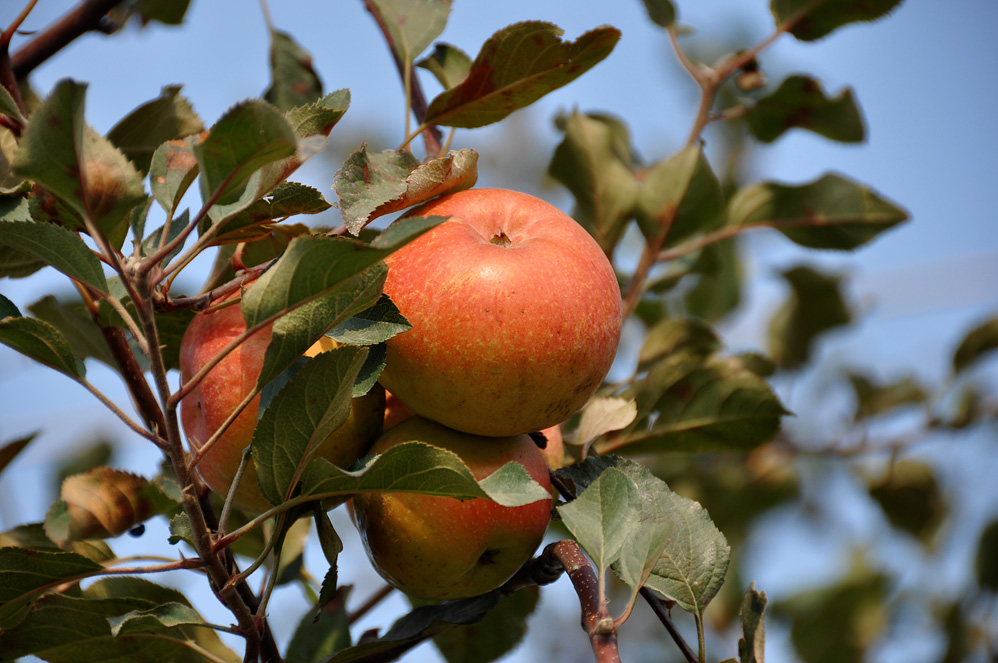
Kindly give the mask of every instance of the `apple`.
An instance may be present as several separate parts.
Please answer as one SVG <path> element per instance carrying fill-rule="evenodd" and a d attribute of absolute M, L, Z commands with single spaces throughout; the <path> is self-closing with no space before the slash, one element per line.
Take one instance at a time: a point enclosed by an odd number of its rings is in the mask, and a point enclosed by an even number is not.
<path fill-rule="evenodd" d="M 384 288 L 413 328 L 388 340 L 382 384 L 420 415 L 461 431 L 486 436 L 508 436 L 541 430 L 564 421 L 584 405 L 604 379 L 616 354 L 621 332 L 621 297 L 613 267 L 599 246 L 577 222 L 547 202 L 526 194 L 502 189 L 471 189 L 447 195 L 413 209 L 407 216 L 443 215 L 450 218 L 385 259 L 390 271 Z"/>
<path fill-rule="evenodd" d="M 192 450 L 196 450 L 213 435 L 255 386 L 262 369 L 265 352 L 272 335 L 272 324 L 253 334 L 216 365 L 181 402 L 181 421 Z M 315 453 L 341 467 L 347 467 L 364 454 L 383 429 L 384 391 L 378 385 L 367 394 L 354 400 L 346 422 L 323 441 Z M 182 340 L 180 354 L 181 381 L 186 382 L 231 341 L 247 329 L 239 305 L 235 304 L 207 313 L 199 313 L 190 324 Z M 197 469 L 206 484 L 223 498 L 227 493 L 240 463 L 243 450 L 250 444 L 256 427 L 260 400 L 257 395 L 198 463 Z M 250 463 L 244 472 L 234 498 L 234 503 L 248 512 L 259 513 L 272 507 L 259 491 L 254 465 Z M 306 352 L 309 357 L 337 346 L 336 342 L 324 336 Z"/>
<path fill-rule="evenodd" d="M 505 507 L 483 498 L 462 501 L 454 498 L 404 493 L 361 493 L 352 498 L 357 527 L 373 565 L 386 581 L 410 596 L 432 600 L 452 599 L 480 595 L 500 586 L 528 561 L 542 541 L 550 519 L 551 498 L 518 507 Z M 418 441 L 455 452 L 464 462 L 477 480 L 484 478 L 509 461 L 521 463 L 533 479 L 551 492 L 548 470 L 541 452 L 527 435 L 496 438 L 478 436 L 450 429 L 417 415 L 404 421 L 382 435 L 371 448 L 371 453 L 382 453 L 403 442 Z"/>

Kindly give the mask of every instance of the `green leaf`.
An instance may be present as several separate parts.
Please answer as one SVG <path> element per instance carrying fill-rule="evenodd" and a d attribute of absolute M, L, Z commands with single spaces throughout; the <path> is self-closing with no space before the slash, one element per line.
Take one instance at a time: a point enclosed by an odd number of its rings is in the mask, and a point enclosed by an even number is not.
<path fill-rule="evenodd" d="M 317 101 L 322 95 L 322 82 L 313 67 L 311 55 L 298 44 L 290 34 L 277 30 L 270 30 L 270 41 L 271 85 L 264 94 L 264 99 L 280 109 L 285 111 Z"/>
<path fill-rule="evenodd" d="M 752 184 L 738 191 L 731 199 L 728 208 L 729 224 L 733 226 L 769 226 L 777 229 L 796 243 L 809 248 L 851 250 L 863 245 L 884 231 L 909 218 L 907 213 L 865 186 L 837 174 L 826 174 L 816 181 L 798 186 L 789 186 L 771 182 Z"/>
<path fill-rule="evenodd" d="M 351 471 L 343 470 L 320 458 L 315 460 L 305 471 L 302 494 L 321 498 L 368 492 L 407 492 L 463 499 L 486 498 L 505 506 L 520 506 L 548 498 L 549 494 L 531 478 L 522 465 L 514 462 L 507 463 L 480 482 L 475 481 L 470 471 L 458 456 L 449 451 L 431 446 L 428 442 L 407 442 L 391 448 L 383 454 L 360 460 Z"/>
<path fill-rule="evenodd" d="M 154 20 L 167 25 L 180 25 L 189 7 L 191 0 L 137 0 L 137 8 L 144 23 Z"/>
<path fill-rule="evenodd" d="M 184 195 L 199 173 L 199 166 L 194 151 L 195 138 L 189 137 L 182 140 L 172 140 L 162 144 L 154 151 L 150 164 L 150 185 L 153 196 L 171 218 Z"/>
<path fill-rule="evenodd" d="M 648 169 L 643 180 L 635 212 L 639 227 L 646 237 L 653 238 L 658 236 L 665 228 L 668 232 L 666 246 L 674 246 L 691 236 L 715 229 L 723 222 L 723 199 L 720 185 L 705 156 L 701 146 L 697 144 L 684 149 L 666 161 L 657 163 Z"/>
<path fill-rule="evenodd" d="M 342 322 L 331 329 L 325 335 L 340 343 L 365 346 L 382 343 L 395 336 L 411 329 L 411 325 L 400 312 L 397 307 L 387 294 L 382 294 L 375 305 Z"/>
<path fill-rule="evenodd" d="M 892 526 L 906 532 L 920 540 L 924 545 L 929 546 L 948 512 L 945 499 L 931 467 L 916 461 L 905 460 L 894 464 L 885 477 L 870 487 L 869 494 L 876 501 Z"/>
<path fill-rule="evenodd" d="M 692 267 L 696 280 L 695 284 L 686 294 L 684 301 L 687 314 L 713 324 L 735 311 L 741 302 L 742 262 L 739 255 L 737 236 L 711 244 L 703 248 L 699 253 Z"/>
<path fill-rule="evenodd" d="M 649 369 L 646 376 L 637 380 L 622 393 L 623 397 L 636 399 L 638 415 L 634 423 L 622 432 L 599 441 L 594 446 L 597 453 L 603 453 L 626 446 L 629 453 L 677 451 L 696 452 L 744 452 L 772 439 L 779 429 L 781 417 L 787 413 L 767 383 L 735 357 L 713 355 L 706 357 L 688 353 L 678 353 L 664 358 Z"/>
<path fill-rule="evenodd" d="M 281 221 L 291 216 L 302 214 L 317 214 L 332 207 L 317 189 L 295 182 L 282 182 L 270 193 L 269 197 L 256 201 L 246 208 L 220 221 L 215 229 L 211 245 L 253 241 L 270 235 L 271 227 L 266 224 Z"/>
<path fill-rule="evenodd" d="M 790 638 L 800 660 L 806 663 L 836 663 L 869 660 L 868 651 L 882 635 L 889 620 L 887 602 L 896 582 L 885 575 L 873 572 L 860 566 L 852 571 L 848 577 L 831 585 L 800 593 L 771 606 L 774 614 L 792 615 Z"/>
<path fill-rule="evenodd" d="M 346 420 L 350 410 L 354 381 L 367 353 L 364 349 L 347 346 L 321 353 L 307 362 L 274 398 L 260 417 L 253 436 L 252 457 L 256 470 L 262 495 L 275 506 L 290 498 L 309 461 L 321 443 Z"/>
<path fill-rule="evenodd" d="M 633 172 L 628 138 L 625 129 L 622 136 L 619 130 L 620 122 L 574 112 L 560 122 L 565 137 L 555 150 L 547 173 L 566 186 L 575 198 L 575 208 L 572 215 L 593 236 L 608 255 L 619 241 L 628 220 L 632 217 L 638 197 L 639 186 Z"/>
<path fill-rule="evenodd" d="M 765 663 L 765 640 L 764 619 L 768 600 L 765 593 L 757 591 L 753 582 L 746 593 L 741 608 L 741 617 L 743 637 L 739 640 L 738 646 L 739 654 L 739 663 Z"/>
<path fill-rule="evenodd" d="M 62 549 L 46 535 L 44 529 L 44 523 L 27 523 L 19 526 L 0 534 L 0 547 L 6 547 L 11 546 L 40 551 L 72 552 L 98 563 L 103 564 L 116 558 L 115 554 L 105 542 L 101 541 L 72 542 Z"/>
<path fill-rule="evenodd" d="M 465 79 L 470 71 L 472 62 L 470 57 L 462 50 L 450 44 L 442 43 L 436 43 L 432 53 L 423 59 L 416 62 L 416 66 L 430 71 L 445 89 L 454 87 Z"/>
<path fill-rule="evenodd" d="M 645 585 L 669 600 L 675 600 L 682 609 L 700 616 L 723 584 L 730 559 L 730 549 L 723 535 L 712 522 L 706 511 L 700 504 L 672 492 L 667 485 L 639 463 L 621 460 L 615 466 L 627 474 L 638 488 L 642 501 L 642 527 L 667 527 L 668 540 Z M 655 550 L 654 545 L 647 544 L 645 550 Z"/>
<path fill-rule="evenodd" d="M 205 127 L 187 99 L 180 95 L 181 86 L 165 86 L 159 97 L 139 106 L 116 124 L 107 134 L 108 140 L 120 149 L 142 174 L 148 172 L 153 154 L 162 143 L 201 132 Z"/>
<path fill-rule="evenodd" d="M 89 216 L 114 247 L 120 247 L 127 231 L 127 216 L 130 209 L 145 199 L 141 175 L 120 151 L 84 123 L 84 98 L 86 86 L 63 79 L 47 100 L 33 113 L 16 155 L 14 166 L 15 173 L 40 184 L 80 215 Z"/>
<path fill-rule="evenodd" d="M 634 401 L 621 398 L 605 397 L 597 397 L 590 400 L 583 410 L 580 419 L 574 438 L 571 443 L 587 449 L 598 438 L 607 433 L 623 429 L 632 423 L 637 415 L 637 409 Z"/>
<path fill-rule="evenodd" d="M 499 594 L 497 590 L 480 596 L 418 607 L 398 620 L 387 633 L 375 640 L 344 649 L 323 663 L 350 663 L 375 660 L 394 660 L 417 644 L 442 632 L 455 625 L 463 625 L 472 624 L 482 619 L 497 605 Z"/>
<path fill-rule="evenodd" d="M 498 31 L 488 39 L 475 59 L 467 76 L 461 83 L 437 96 L 429 107 L 423 123 L 464 128 L 474 128 L 498 122 L 517 110 L 531 104 L 550 92 L 571 82 L 609 55 L 620 37 L 620 31 L 606 25 L 585 33 L 574 42 L 564 42 L 559 38 L 564 32 L 552 23 L 530 21 L 511 25 Z"/>
<path fill-rule="evenodd" d="M 313 136 L 327 136 L 349 107 L 351 96 L 349 90 L 341 89 L 328 94 L 313 103 L 292 109 L 285 114 L 285 118 L 292 127 L 296 135 L 300 138 L 305 138 Z"/>
<path fill-rule="evenodd" d="M 925 402 L 926 394 L 922 387 L 912 375 L 887 384 L 878 384 L 866 376 L 855 372 L 849 372 L 848 377 L 856 396 L 857 405 L 855 419 L 859 420 L 879 415 L 905 405 L 916 405 Z"/>
<path fill-rule="evenodd" d="M 665 28 L 669 28 L 674 24 L 676 17 L 676 12 L 673 3 L 668 0 L 643 0 L 647 12 L 651 21 L 660 26 Z"/>
<path fill-rule="evenodd" d="M 985 526 L 980 537 L 975 562 L 975 567 L 978 583 L 981 587 L 989 589 L 993 592 L 998 592 L 998 519 Z"/>
<path fill-rule="evenodd" d="M 80 596 L 50 595 L 38 600 L 23 622 L 16 627 L 0 634 L 0 651 L 12 658 L 33 654 L 51 663 L 72 663 L 79 660 L 81 643 L 86 643 L 86 657 L 102 661 L 128 661 L 132 663 L 153 663 L 172 660 L 227 662 L 235 663 L 240 659 L 220 641 L 212 630 L 189 625 L 165 626 L 153 632 L 113 635 L 109 620 L 136 611 L 149 611 L 167 603 L 178 603 L 189 607 L 189 602 L 181 593 L 137 578 L 120 577 L 101 580 L 84 590 Z M 208 658 L 202 651 L 208 651 L 213 658 Z"/>
<path fill-rule="evenodd" d="M 28 613 L 30 601 L 46 590 L 67 582 L 87 577 L 103 571 L 103 565 L 74 552 L 35 550 L 19 547 L 0 547 L 0 629 L 10 629 L 22 621 Z M 0 635 L 0 645 L 6 644 Z"/>
<path fill-rule="evenodd" d="M 144 257 L 152 255 L 162 247 L 168 244 L 179 236 L 189 224 L 189 210 L 185 210 L 181 215 L 171 221 L 169 227 L 163 226 L 153 231 L 142 243 L 139 248 L 140 255 Z M 182 242 L 161 259 L 160 264 L 164 268 L 183 248 Z"/>
<path fill-rule="evenodd" d="M 489 663 L 514 650 L 521 642 L 527 631 L 527 620 L 534 612 L 539 602 L 540 588 L 532 585 L 510 595 L 500 597 L 497 606 L 488 612 L 482 620 L 470 625 L 457 626 L 434 636 L 434 642 L 447 663 Z"/>
<path fill-rule="evenodd" d="M 176 602 L 169 602 L 147 610 L 135 610 L 119 616 L 107 618 L 113 636 L 118 636 L 137 633 L 154 633 L 170 627 L 186 625 L 204 626 L 205 622 L 197 612 L 188 605 Z"/>
<path fill-rule="evenodd" d="M 791 128 L 807 129 L 832 140 L 849 143 L 857 143 L 865 141 L 865 128 L 862 116 L 853 98 L 852 90 L 847 88 L 831 99 L 826 96 L 819 82 L 807 76 L 796 75 L 785 79 L 774 93 L 757 101 L 746 113 L 745 119 L 754 136 L 762 142 L 771 143 Z"/>
<path fill-rule="evenodd" d="M 46 266 L 45 262 L 33 256 L 0 244 L 0 277 L 21 278 L 29 275 Z M 30 204 L 28 198 L 8 196 L 9 197 L 0 197 L 0 222 L 30 222 L 32 218 L 29 210 Z"/>
<path fill-rule="evenodd" d="M 444 31 L 451 8 L 452 0 L 372 0 L 371 5 L 375 7 L 390 37 L 392 47 L 402 61 L 410 63 L 432 43 Z"/>
<path fill-rule="evenodd" d="M 964 336 L 953 356 L 952 362 L 954 373 L 959 373 L 976 363 L 988 354 L 998 348 L 998 316 L 977 325 Z"/>
<path fill-rule="evenodd" d="M 64 335 L 76 357 L 81 359 L 94 358 L 118 371 L 117 365 L 109 350 L 103 334 L 81 301 L 61 302 L 51 295 L 30 305 L 28 309 L 35 317 L 52 325 Z"/>
<path fill-rule="evenodd" d="M 698 319 L 686 317 L 677 317 L 665 319 L 650 329 L 647 334 L 639 354 L 638 370 L 644 370 L 656 363 L 673 355 L 685 353 L 706 357 L 721 349 L 721 341 L 710 326 Z"/>
<path fill-rule="evenodd" d="M 33 433 L 18 438 L 7 443 L 0 447 L 0 472 L 2 472 L 16 457 L 37 435 L 37 433 Z"/>
<path fill-rule="evenodd" d="M 11 130 L 5 127 L 0 127 L 0 195 L 16 194 L 26 189 L 23 179 L 13 172 L 13 163 L 18 147 L 18 139 Z"/>
<path fill-rule="evenodd" d="M 6 87 L 0 86 L 0 113 L 23 123 L 28 121 L 21 112 L 15 100 Z"/>
<path fill-rule="evenodd" d="M 97 467 L 87 472 L 69 477 L 62 483 L 59 500 L 55 502 L 45 518 L 45 531 L 51 540 L 60 545 L 84 539 L 108 538 L 120 535 L 156 514 L 169 510 L 177 505 L 161 491 L 157 485 L 138 475 L 106 467 Z"/>
<path fill-rule="evenodd" d="M 41 260 L 73 279 L 92 286 L 100 292 L 107 293 L 108 287 L 101 263 L 92 250 L 73 232 L 56 224 L 0 219 L 0 243 Z"/>
<path fill-rule="evenodd" d="M 248 329 L 284 313 L 277 321 L 258 384 L 264 385 L 302 354 L 327 330 L 343 320 L 372 306 L 380 295 L 387 269 L 379 261 L 441 221 L 439 217 L 421 217 L 395 223 L 370 245 L 347 238 L 304 236 L 294 238 L 279 260 L 248 289 L 242 300 L 242 311 Z"/>
<path fill-rule="evenodd" d="M 347 592 L 341 590 L 333 600 L 328 603 L 317 613 L 310 609 L 300 620 L 291 638 L 285 658 L 286 663 L 314 663 L 326 658 L 351 645 L 348 613 L 346 609 Z"/>
<path fill-rule="evenodd" d="M 11 317 L 21 317 L 21 314 L 16 305 L 9 299 L 1 294 L 0 295 L 0 319 Z"/>
<path fill-rule="evenodd" d="M 294 155 L 298 148 L 297 136 L 288 122 L 273 106 L 259 100 L 247 100 L 231 108 L 212 128 L 205 139 L 194 144 L 194 153 L 201 171 L 201 191 L 203 200 L 213 199 L 216 205 L 227 205 L 237 202 L 248 188 L 252 176 L 262 167 Z"/>
<path fill-rule="evenodd" d="M 477 180 L 478 152 L 468 149 L 450 152 L 445 156 L 422 164 L 408 152 L 386 150 L 371 156 L 364 146 L 349 157 L 335 176 L 334 187 L 340 200 L 341 213 L 347 227 L 354 235 L 376 218 L 426 201 L 432 198 L 472 187 Z"/>
<path fill-rule="evenodd" d="M 853 22 L 873 21 L 884 16 L 901 4 L 902 0 L 771 0 L 771 10 L 778 25 L 790 24 L 789 32 L 798 39 L 804 41 L 812 41 L 820 39 L 838 28 Z"/>
<path fill-rule="evenodd" d="M 809 359 L 814 343 L 824 333 L 832 329 L 849 324 L 853 317 L 841 291 L 841 279 L 836 276 L 823 274 L 809 267 L 799 266 L 781 273 L 791 289 L 791 294 L 787 301 L 770 321 L 769 336 L 769 355 L 782 369 L 795 369 L 805 364 Z"/>
<path fill-rule="evenodd" d="M 77 379 L 82 379 L 86 373 L 83 362 L 76 357 L 71 346 L 61 332 L 50 324 L 36 318 L 18 317 L 10 317 L 0 320 L 0 343 L 6 345 L 36 361 Z"/>
<path fill-rule="evenodd" d="M 640 508 L 638 501 L 637 489 L 627 476 L 614 468 L 608 468 L 575 499 L 561 506 L 557 510 L 564 524 L 596 565 L 601 574 L 615 562 L 623 547 L 631 544 L 631 536 L 639 524 Z"/>

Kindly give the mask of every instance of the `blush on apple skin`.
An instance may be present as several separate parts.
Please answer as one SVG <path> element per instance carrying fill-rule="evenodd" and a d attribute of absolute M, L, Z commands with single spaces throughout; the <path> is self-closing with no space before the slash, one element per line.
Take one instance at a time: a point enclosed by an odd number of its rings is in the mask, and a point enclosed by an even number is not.
<path fill-rule="evenodd" d="M 409 595 L 425 599 L 451 599 L 480 595 L 498 587 L 511 577 L 535 552 L 542 540 L 550 520 L 551 498 L 518 507 L 505 507 L 485 499 L 459 500 L 453 498 L 403 493 L 358 494 L 352 499 L 356 523 L 373 566 L 388 582 Z M 521 462 L 532 478 L 551 492 L 547 467 L 541 452 L 527 435 L 499 438 L 488 438 L 458 432 L 421 417 L 411 417 L 389 430 L 372 446 L 371 453 L 381 453 L 403 442 L 419 441 L 452 451 L 464 461 L 476 479 L 484 478 L 509 461 Z"/>
<path fill-rule="evenodd" d="M 537 431 L 562 422 L 583 406 L 603 381 L 615 357 L 621 330 L 621 294 L 612 266 L 596 242 L 573 219 L 543 200 L 518 192 L 495 189 L 472 189 L 441 197 L 410 212 L 410 216 L 440 215 L 451 218 L 385 259 L 389 266 L 385 290 L 414 328 L 390 339 L 382 383 L 417 413 L 458 430 L 485 436 L 508 436 Z"/>

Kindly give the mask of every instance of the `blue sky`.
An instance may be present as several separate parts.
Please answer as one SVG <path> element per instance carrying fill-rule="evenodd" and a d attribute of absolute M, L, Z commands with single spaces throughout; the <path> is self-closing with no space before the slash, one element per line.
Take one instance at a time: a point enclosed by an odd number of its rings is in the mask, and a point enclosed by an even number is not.
<path fill-rule="evenodd" d="M 891 16 L 875 24 L 848 27 L 813 45 L 783 38 L 761 58 L 774 86 L 784 74 L 803 72 L 820 78 L 829 94 L 851 85 L 867 119 L 868 143 L 847 147 L 798 131 L 757 152 L 758 176 L 800 184 L 832 169 L 865 182 L 911 211 L 912 221 L 854 254 L 802 252 L 777 234 L 757 234 L 749 242 L 754 257 L 747 267 L 759 284 L 747 294 L 752 314 L 727 325 L 726 340 L 737 349 L 761 346 L 765 319 L 784 294 L 773 275 L 778 268 L 806 258 L 855 276 L 851 295 L 865 313 L 862 324 L 830 341 L 821 358 L 828 363 L 855 363 L 888 376 L 911 370 L 930 378 L 940 378 L 964 329 L 998 308 L 998 234 L 993 197 L 998 186 L 998 129 L 993 69 L 998 63 L 998 7 L 990 0 L 938 3 L 908 0 Z M 531 141 L 515 144 L 547 159 L 559 138 L 551 118 L 573 108 L 614 113 L 629 122 L 634 141 L 647 162 L 665 158 L 683 143 L 695 110 L 694 86 L 673 58 L 662 32 L 647 21 L 640 0 L 506 0 L 499 2 L 457 1 L 443 38 L 472 54 L 493 31 L 519 20 L 548 20 L 564 28 L 567 39 L 604 23 L 619 27 L 624 35 L 611 57 L 578 80 L 494 128 L 457 132 L 456 147 L 497 146 L 512 126 L 529 125 Z M 86 120 L 103 133 L 133 107 L 156 96 L 163 85 L 179 83 L 207 125 L 235 102 L 259 94 L 268 86 L 267 31 L 258 3 L 247 0 L 194 0 L 187 24 L 180 28 L 154 26 L 141 32 L 132 26 L 115 36 L 87 35 L 36 71 L 31 82 L 43 96 L 63 76 L 89 82 Z M 0 346 L 0 442 L 39 428 L 44 433 L 0 480 L 0 527 L 11 527 L 17 518 L 40 519 L 48 506 L 46 486 L 51 459 L 92 431 L 106 430 L 126 441 L 117 460 L 131 469 L 149 472 L 154 462 L 149 454 L 71 382 Z M 272 0 L 270 10 L 276 27 L 291 33 L 311 54 L 327 89 L 351 88 L 353 105 L 331 138 L 352 150 L 365 139 L 381 150 L 402 141 L 403 102 L 400 85 L 388 52 L 360 1 Z M 766 0 L 691 0 L 678 3 L 680 21 L 696 29 L 682 43 L 711 49 L 717 43 L 753 44 L 773 29 Z M 515 179 L 517 157 L 497 149 L 494 155 L 483 152 L 480 183 L 501 185 Z M 62 284 L 57 278 L 0 282 L 0 291 L 22 307 Z M 301 179 L 335 198 L 330 188 L 336 163 L 317 157 L 300 172 Z M 38 29 L 74 4 L 65 0 L 41 0 L 24 29 Z M 90 366 L 92 377 L 111 397 L 128 402 L 118 382 L 99 366 Z M 956 478 L 998 471 L 995 460 L 970 469 L 959 455 L 951 471 Z M 345 559 L 341 576 L 374 579 L 365 559 Z M 572 203 L 564 190 L 548 183 L 541 194 L 568 211 Z M 0 6 L 0 24 L 6 25 L 22 6 L 10 0 Z M 423 85 L 432 97 L 437 84 L 426 77 Z M 160 534 L 152 530 L 138 547 Z M 326 223 L 339 222 L 333 211 Z"/>

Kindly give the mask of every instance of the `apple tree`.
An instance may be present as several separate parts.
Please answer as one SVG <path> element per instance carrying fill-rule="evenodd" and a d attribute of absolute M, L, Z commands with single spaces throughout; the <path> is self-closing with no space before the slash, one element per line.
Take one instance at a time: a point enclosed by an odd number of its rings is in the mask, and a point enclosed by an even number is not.
<path fill-rule="evenodd" d="M 352 101 L 333 71 L 316 72 L 308 48 L 261 9 L 269 30 L 271 71 L 259 73 L 261 97 L 234 100 L 220 117 L 201 118 L 179 85 L 168 85 L 102 134 L 87 124 L 88 84 L 67 77 L 47 90 L 31 86 L 31 71 L 90 33 L 136 31 L 157 23 L 184 27 L 189 1 L 83 0 L 64 17 L 38 30 L 25 30 L 37 0 L 28 0 L 0 36 L 0 293 L 19 279 L 57 278 L 65 286 L 25 305 L 0 295 L 0 343 L 81 386 L 119 422 L 123 445 L 151 450 L 156 458 L 141 474 L 114 467 L 106 447 L 65 468 L 57 497 L 42 522 L 22 521 L 0 534 L 0 660 L 254 661 L 331 662 L 395 660 L 433 646 L 446 661 L 492 661 L 516 649 L 526 630 L 546 623 L 539 598 L 564 587 L 582 627 L 556 636 L 580 641 L 600 663 L 628 659 L 629 641 L 651 648 L 657 660 L 764 662 L 767 620 L 780 624 L 791 648 L 805 661 L 862 661 L 902 611 L 922 610 L 945 641 L 941 661 L 980 660 L 997 655 L 998 521 L 979 529 L 972 587 L 960 596 L 894 590 L 894 578 L 861 553 L 837 583 L 773 602 L 738 570 L 737 557 L 767 515 L 790 504 L 808 506 L 823 466 L 846 472 L 894 529 L 931 549 L 950 510 L 936 468 L 911 450 L 934 434 L 960 438 L 998 414 L 996 395 L 968 378 L 998 345 L 998 317 L 983 321 L 954 343 L 951 376 L 936 386 L 907 377 L 885 382 L 858 369 L 828 377 L 856 403 L 832 445 L 816 445 L 794 426 L 786 396 L 797 377 L 814 372 L 816 351 L 829 332 L 857 322 L 843 276 L 804 262 L 780 274 L 790 295 L 769 322 L 769 346 L 744 352 L 727 349 L 722 324 L 747 308 L 746 234 L 769 231 L 808 251 L 854 251 L 909 220 L 901 202 L 835 171 L 802 183 L 755 178 L 745 153 L 797 129 L 843 143 L 864 142 L 867 129 L 852 91 L 830 92 L 808 73 L 767 82 L 767 49 L 778 40 L 817 41 L 893 12 L 901 0 L 771 0 L 772 32 L 755 43 L 738 43 L 708 62 L 705 46 L 679 22 L 681 3 L 643 0 L 646 16 L 699 91 L 681 145 L 671 154 L 641 154 L 623 117 L 572 108 L 555 118 L 559 144 L 543 158 L 547 175 L 572 196 L 572 225 L 584 229 L 613 286 L 613 351 L 624 326 L 614 368 L 586 386 L 584 405 L 521 429 L 492 433 L 496 410 L 480 405 L 459 420 L 481 418 L 484 432 L 446 429 L 421 399 L 437 387 L 423 374 L 400 403 L 383 389 L 400 383 L 397 345 L 431 327 L 449 331 L 450 354 L 458 354 L 463 330 L 432 302 L 405 297 L 406 288 L 434 291 L 432 280 L 390 282 L 393 263 L 456 218 L 460 207 L 416 207 L 476 190 L 479 159 L 498 146 L 477 142 L 475 129 L 497 123 L 581 77 L 613 54 L 622 34 L 606 24 L 569 37 L 556 24 L 533 20 L 498 26 L 481 45 L 441 42 L 453 0 L 359 0 L 394 60 L 406 108 L 387 150 L 336 133 Z M 526 526 L 533 522 L 525 559 L 458 596 L 406 589 L 449 585 L 470 532 L 504 526 L 503 537 L 516 540 Z M 374 529 L 398 531 L 376 565 L 391 584 L 362 583 L 339 572 L 350 547 L 348 510 L 371 544 Z M 559 319 L 596 308 L 590 272 L 558 268 L 575 280 L 556 289 L 544 278 L 527 295 L 554 290 L 569 302 Z M 294 179 L 304 163 L 327 160 L 332 139 L 348 146 L 345 158 L 328 168 L 324 191 Z M 275 626 L 272 599 L 289 590 L 304 594 L 307 602 L 286 632 Z M 355 623 L 401 592 L 407 608 L 376 629 L 359 632 Z M 499 363 L 470 367 L 454 402 L 469 402 Z M 97 364 L 119 375 L 128 397 L 114 400 L 87 374 Z M 36 435 L 0 440 L 0 469 L 9 472 Z M 469 446 L 496 448 L 508 433 L 534 464 L 509 451 L 486 463 Z M 166 540 L 137 539 L 141 555 L 114 552 L 155 522 L 168 523 Z M 539 404 L 580 372 L 568 369 L 532 388 Z M 549 349 L 523 328 L 511 337 L 540 363 Z M 429 544 L 427 557 L 408 547 L 416 521 Z M 348 456 L 324 454 L 345 438 L 364 445 Z M 179 591 L 168 579 L 183 575 L 197 580 L 198 591 Z M 426 260 L 457 264 L 458 249 Z M 475 326 L 475 340 L 489 340 L 488 324 Z M 491 550 L 476 562 L 499 565 Z M 228 333 L 207 322 L 226 318 Z M 515 242 L 500 231 L 492 244 Z"/>

